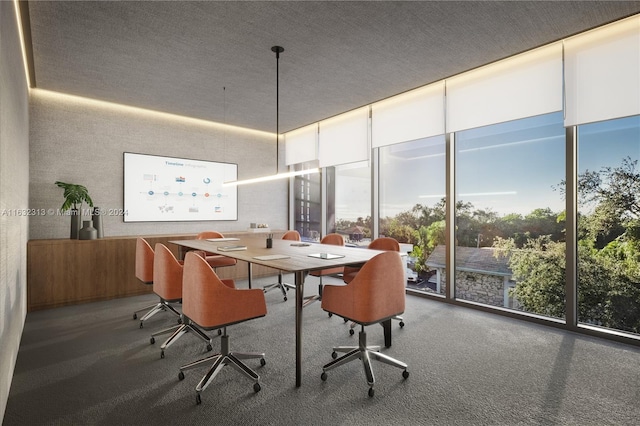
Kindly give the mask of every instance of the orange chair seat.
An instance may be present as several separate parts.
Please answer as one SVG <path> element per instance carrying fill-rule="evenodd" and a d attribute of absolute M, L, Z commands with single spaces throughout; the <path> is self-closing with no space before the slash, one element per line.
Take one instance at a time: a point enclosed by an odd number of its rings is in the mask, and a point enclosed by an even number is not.
<path fill-rule="evenodd" d="M 205 254 L 205 259 L 209 265 L 213 268 L 228 266 L 233 266 L 237 264 L 237 260 L 235 259 L 220 255 L 209 255 L 208 252 L 206 256 Z"/>

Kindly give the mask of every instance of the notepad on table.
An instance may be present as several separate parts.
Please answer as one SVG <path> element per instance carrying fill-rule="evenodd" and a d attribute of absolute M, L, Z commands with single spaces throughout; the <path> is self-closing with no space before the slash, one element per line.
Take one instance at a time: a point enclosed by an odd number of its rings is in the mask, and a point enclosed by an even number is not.
<path fill-rule="evenodd" d="M 231 245 L 233 246 L 228 246 L 218 247 L 217 251 L 224 251 L 222 252 L 233 251 L 246 250 L 247 248 L 246 246 L 242 245 Z"/>
<path fill-rule="evenodd" d="M 207 241 L 214 242 L 234 241 L 238 241 L 239 239 L 240 238 L 230 237 L 225 237 L 221 238 L 214 238 L 206 239 Z"/>
<path fill-rule="evenodd" d="M 314 254 L 310 254 L 307 256 L 311 257 L 323 259 L 335 259 L 344 257 L 344 255 L 333 254 L 329 253 L 312 253 Z"/>
<path fill-rule="evenodd" d="M 265 261 L 272 260 L 286 259 L 290 257 L 290 256 L 278 254 L 275 254 L 271 255 L 266 255 L 258 256 L 254 256 L 254 259 L 263 260 Z"/>
<path fill-rule="evenodd" d="M 294 243 L 290 244 L 290 246 L 297 247 L 303 247 L 310 246 L 310 244 L 308 243 Z"/>

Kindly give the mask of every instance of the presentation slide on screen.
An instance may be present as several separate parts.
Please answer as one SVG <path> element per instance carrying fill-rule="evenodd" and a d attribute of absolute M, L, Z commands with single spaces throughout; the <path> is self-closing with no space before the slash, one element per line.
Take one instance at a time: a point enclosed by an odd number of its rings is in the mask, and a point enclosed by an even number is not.
<path fill-rule="evenodd" d="M 237 180 L 237 164 L 157 156 L 144 154 L 124 153 L 124 222 L 172 221 L 237 220 L 237 186 L 222 187 L 222 183 Z"/>

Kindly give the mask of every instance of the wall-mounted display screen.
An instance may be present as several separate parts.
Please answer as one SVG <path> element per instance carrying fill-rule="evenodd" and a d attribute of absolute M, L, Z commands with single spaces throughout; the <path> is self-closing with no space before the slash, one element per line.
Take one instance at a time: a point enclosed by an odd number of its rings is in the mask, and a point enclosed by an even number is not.
<path fill-rule="evenodd" d="M 237 220 L 237 186 L 222 187 L 222 183 L 237 180 L 237 164 L 150 155 L 124 152 L 124 222 L 185 221 Z"/>

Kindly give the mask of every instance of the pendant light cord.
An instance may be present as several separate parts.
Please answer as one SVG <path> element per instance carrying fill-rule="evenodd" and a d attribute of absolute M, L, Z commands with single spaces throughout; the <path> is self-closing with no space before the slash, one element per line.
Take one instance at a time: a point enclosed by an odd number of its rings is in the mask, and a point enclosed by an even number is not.
<path fill-rule="evenodd" d="M 280 46 L 274 46 L 270 49 L 276 53 L 276 174 L 280 173 L 279 172 L 279 59 L 280 53 L 284 52 L 284 48 Z"/>

